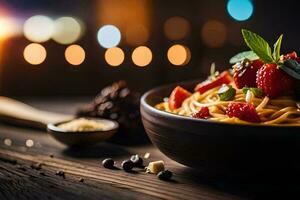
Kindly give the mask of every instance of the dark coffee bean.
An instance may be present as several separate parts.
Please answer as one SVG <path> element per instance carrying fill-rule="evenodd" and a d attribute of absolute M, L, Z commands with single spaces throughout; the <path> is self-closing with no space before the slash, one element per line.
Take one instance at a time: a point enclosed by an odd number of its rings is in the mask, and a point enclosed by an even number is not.
<path fill-rule="evenodd" d="M 115 163 L 113 159 L 111 158 L 107 158 L 103 160 L 102 163 L 103 167 L 110 169 L 112 169 L 114 167 L 114 163 Z"/>
<path fill-rule="evenodd" d="M 124 161 L 123 161 L 121 165 L 122 165 L 123 170 L 127 172 L 131 172 L 133 167 L 134 167 L 134 163 L 130 160 L 126 160 Z"/>
<path fill-rule="evenodd" d="M 171 171 L 165 170 L 166 171 L 162 171 L 157 174 L 157 177 L 161 180 L 170 180 L 172 176 L 173 175 Z"/>
<path fill-rule="evenodd" d="M 140 117 L 139 106 L 139 95 L 131 91 L 127 85 L 126 81 L 118 81 L 109 86 L 105 87 L 101 91 L 94 99 L 91 103 L 84 107 L 79 110 L 77 114 L 80 116 L 90 117 L 109 118 L 118 121 L 121 127 L 119 132 L 123 134 L 123 132 L 133 133 L 138 132 L 137 129 L 142 129 Z"/>
<path fill-rule="evenodd" d="M 121 98 L 125 98 L 126 97 L 130 94 L 130 90 L 127 88 L 125 88 L 121 90 L 119 95 Z"/>
<path fill-rule="evenodd" d="M 131 156 L 130 160 L 133 162 L 135 168 L 136 167 L 142 167 L 143 165 L 143 160 L 140 156 L 136 154 L 136 155 Z"/>

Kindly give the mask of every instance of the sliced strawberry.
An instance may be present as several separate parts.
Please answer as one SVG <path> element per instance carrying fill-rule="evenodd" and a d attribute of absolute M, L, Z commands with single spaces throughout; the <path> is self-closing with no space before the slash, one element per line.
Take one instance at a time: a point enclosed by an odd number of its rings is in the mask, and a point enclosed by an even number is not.
<path fill-rule="evenodd" d="M 258 59 L 253 61 L 247 60 L 245 60 L 241 62 L 234 65 L 233 68 L 233 77 L 236 87 L 240 89 L 244 87 L 256 87 L 256 74 L 259 68 L 260 69 L 263 65 L 264 63 L 260 60 Z"/>
<path fill-rule="evenodd" d="M 257 123 L 261 121 L 256 111 L 254 106 L 251 104 L 239 102 L 230 102 L 228 106 L 226 112 L 227 115 L 232 118 L 232 117 L 236 117 L 242 120 L 250 122 Z"/>
<path fill-rule="evenodd" d="M 187 98 L 191 96 L 191 95 L 192 94 L 183 88 L 179 86 L 177 86 L 172 92 L 170 96 L 168 101 L 169 107 L 172 110 L 176 109 L 180 107 L 181 107 L 183 101 Z"/>
<path fill-rule="evenodd" d="M 232 77 L 231 76 L 228 72 L 229 71 L 225 71 L 221 73 L 216 79 L 212 80 L 207 80 L 203 82 L 198 84 L 195 88 L 194 90 L 197 91 L 202 94 L 203 93 L 213 88 L 220 86 L 224 84 L 228 84 L 232 81 Z"/>
<path fill-rule="evenodd" d="M 194 118 L 205 119 L 209 117 L 210 115 L 208 107 L 201 107 L 199 111 L 195 113 L 192 114 L 193 119 Z"/>
<path fill-rule="evenodd" d="M 258 69 L 256 83 L 257 81 L 257 87 L 263 90 L 263 91 L 268 97 L 273 98 L 283 95 L 291 90 L 294 84 L 295 80 L 295 79 L 290 76 L 278 67 L 276 63 L 272 63 L 270 64 L 265 64 L 262 68 Z"/>

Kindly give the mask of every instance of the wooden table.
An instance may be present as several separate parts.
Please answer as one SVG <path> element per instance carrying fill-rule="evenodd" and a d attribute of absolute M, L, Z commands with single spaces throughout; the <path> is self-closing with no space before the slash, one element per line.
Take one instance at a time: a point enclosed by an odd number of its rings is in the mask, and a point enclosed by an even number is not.
<path fill-rule="evenodd" d="M 150 144 L 139 146 L 125 146 L 108 143 L 103 143 L 90 148 L 73 149 L 69 149 L 56 141 L 45 132 L 17 127 L 4 124 L 0 124 L 0 199 L 114 199 L 118 200 L 123 199 L 234 199 L 255 198 L 261 196 L 277 195 L 278 187 L 282 189 L 281 185 L 263 184 L 259 182 L 237 181 L 213 179 L 209 179 L 196 170 L 192 170 L 169 159 Z M 164 160 L 166 164 L 166 168 L 172 171 L 174 174 L 173 180 L 169 182 L 158 180 L 154 174 L 146 174 L 142 169 L 136 170 L 132 173 L 127 173 L 120 169 L 112 170 L 106 169 L 101 166 L 101 162 L 104 158 L 109 157 L 115 158 L 119 167 L 122 161 L 134 154 L 138 154 L 142 156 L 149 151 L 150 157 L 144 161 Z M 46 99 L 42 100 L 30 100 L 26 102 L 38 108 L 54 111 L 62 111 L 66 113 L 73 113 L 81 100 L 63 100 Z M 31 148 L 25 145 L 27 140 L 32 140 L 34 144 Z M 65 177 L 56 175 L 57 171 L 65 171 Z M 36 167 L 38 163 L 42 164 L 40 170 Z M 288 192 L 291 193 L 293 187 L 288 187 Z M 299 184 L 297 184 L 295 188 L 298 189 Z M 6 138 L 6 144 L 3 142 Z M 8 141 L 12 142 L 11 146 Z"/>

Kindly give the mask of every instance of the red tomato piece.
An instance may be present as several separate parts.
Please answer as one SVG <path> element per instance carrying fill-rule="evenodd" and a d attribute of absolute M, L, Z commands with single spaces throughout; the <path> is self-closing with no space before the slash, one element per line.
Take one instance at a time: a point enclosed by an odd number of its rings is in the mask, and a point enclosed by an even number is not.
<path fill-rule="evenodd" d="M 169 105 L 169 108 L 172 110 L 176 109 L 180 107 L 181 107 L 182 103 L 184 100 L 192 95 L 190 92 L 179 86 L 177 86 L 172 92 L 170 96 L 168 101 Z"/>
<path fill-rule="evenodd" d="M 298 58 L 297 57 L 297 53 L 294 51 L 285 55 L 283 55 L 283 60 L 294 59 Z"/>
<path fill-rule="evenodd" d="M 210 115 L 208 107 L 201 107 L 199 111 L 195 113 L 192 114 L 193 119 L 194 118 L 205 119 L 209 117 Z"/>
<path fill-rule="evenodd" d="M 216 79 L 212 80 L 207 80 L 203 82 L 198 84 L 195 88 L 194 90 L 200 92 L 201 94 L 213 88 L 220 86 L 224 84 L 228 84 L 232 81 L 232 77 L 231 76 L 228 72 L 229 71 L 225 71 L 221 73 Z"/>

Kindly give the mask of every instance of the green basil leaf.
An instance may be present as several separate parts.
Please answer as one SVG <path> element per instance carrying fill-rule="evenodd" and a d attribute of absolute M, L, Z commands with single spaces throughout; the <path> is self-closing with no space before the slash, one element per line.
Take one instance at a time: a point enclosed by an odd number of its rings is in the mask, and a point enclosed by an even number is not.
<path fill-rule="evenodd" d="M 232 57 L 229 61 L 230 64 L 234 64 L 242 61 L 246 59 L 253 61 L 254 60 L 259 59 L 259 57 L 252 51 L 247 51 L 239 53 Z"/>
<path fill-rule="evenodd" d="M 243 94 L 246 94 L 249 89 L 250 91 L 250 88 L 248 87 L 243 87 L 242 90 Z"/>
<path fill-rule="evenodd" d="M 258 57 L 264 61 L 266 63 L 271 63 L 275 62 L 275 61 L 272 56 L 271 49 L 269 45 L 261 36 L 257 35 L 257 34 L 245 29 L 242 29 L 242 33 L 244 40 L 249 48 L 255 53 L 256 53 Z"/>
<path fill-rule="evenodd" d="M 279 65 L 280 69 L 281 69 L 289 75 L 296 79 L 300 80 L 300 73 L 299 71 L 294 69 L 291 67 L 289 67 L 285 65 Z"/>
<path fill-rule="evenodd" d="M 278 62 L 280 58 L 280 54 L 281 44 L 283 35 L 282 33 L 274 45 L 273 53 L 273 57 L 276 62 Z"/>
<path fill-rule="evenodd" d="M 248 90 L 249 90 L 255 95 L 253 96 L 260 97 L 264 96 L 264 92 L 259 88 L 251 87 L 244 87 L 243 86 L 242 91 L 246 96 Z"/>
<path fill-rule="evenodd" d="M 264 96 L 264 92 L 259 88 L 252 88 L 250 89 L 256 97 L 260 97 Z"/>
<path fill-rule="evenodd" d="M 236 93 L 236 91 L 233 87 L 232 89 L 232 86 L 227 86 L 227 85 L 225 86 L 229 88 L 228 89 L 219 93 L 218 94 L 219 97 L 221 101 L 227 101 L 231 100 L 235 97 Z M 219 89 L 222 90 L 222 89 L 223 88 Z M 224 87 L 223 85 L 222 87 Z"/>

